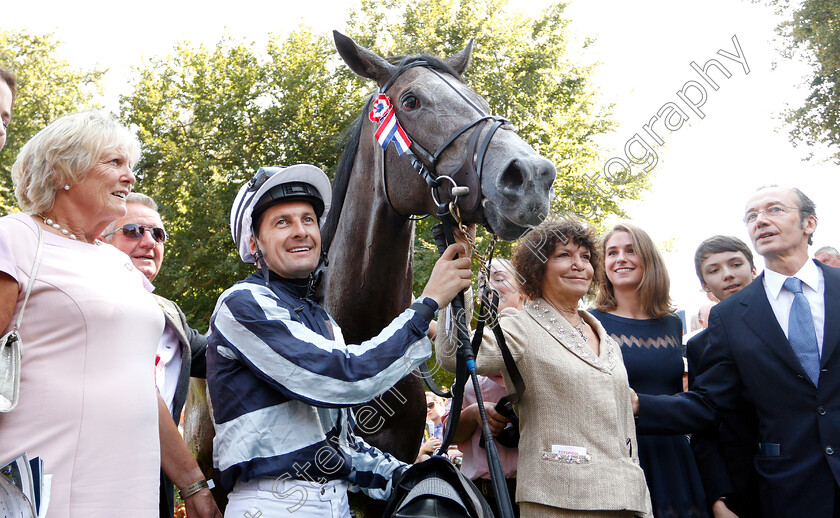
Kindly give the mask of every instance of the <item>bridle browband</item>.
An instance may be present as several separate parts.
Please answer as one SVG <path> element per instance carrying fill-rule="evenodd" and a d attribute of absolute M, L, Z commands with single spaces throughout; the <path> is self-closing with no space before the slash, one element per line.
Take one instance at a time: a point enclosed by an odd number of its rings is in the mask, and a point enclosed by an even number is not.
<path fill-rule="evenodd" d="M 424 67 L 433 73 L 455 92 L 479 114 L 479 118 L 462 126 L 443 141 L 434 152 L 428 151 L 403 128 L 412 143 L 405 154 L 409 155 L 412 165 L 430 187 L 431 194 L 439 210 L 446 204 L 452 207 L 448 210 L 456 209 L 465 213 L 470 213 L 479 209 L 481 202 L 481 184 L 485 154 L 494 135 L 499 128 L 509 123 L 506 118 L 488 114 L 456 88 L 426 60 L 419 59 L 402 67 L 380 87 L 379 92 L 385 94 L 403 73 L 414 67 Z M 475 129 L 468 144 L 465 156 L 459 167 L 450 172 L 438 172 L 438 162 L 442 154 L 460 137 L 473 128 Z M 382 173 L 386 199 L 391 209 L 400 214 L 391 202 L 387 187 L 387 176 L 385 170 L 384 150 L 383 150 Z M 479 139 L 484 125 L 490 126 L 479 144 Z"/>

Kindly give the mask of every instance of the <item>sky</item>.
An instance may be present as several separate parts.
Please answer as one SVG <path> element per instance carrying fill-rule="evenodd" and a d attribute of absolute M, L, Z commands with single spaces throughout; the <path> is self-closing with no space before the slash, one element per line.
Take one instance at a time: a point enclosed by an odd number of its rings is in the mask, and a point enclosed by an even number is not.
<path fill-rule="evenodd" d="M 715 234 L 728 234 L 749 241 L 742 219 L 746 200 L 759 185 L 776 184 L 799 187 L 816 202 L 819 222 L 811 252 L 824 245 L 840 246 L 840 204 L 835 202 L 840 186 L 837 164 L 805 159 L 811 151 L 827 157 L 827 151 L 792 147 L 779 114 L 787 107 L 797 105 L 807 93 L 800 87 L 809 70 L 807 63 L 781 58 L 774 29 L 781 20 L 765 4 L 727 0 L 688 1 L 683 0 L 576 0 L 566 9 L 577 41 L 593 36 L 597 41 L 586 48 L 574 44 L 569 51 L 583 63 L 599 62 L 593 80 L 604 103 L 613 103 L 617 130 L 597 138 L 604 151 L 604 163 L 614 157 L 627 160 L 625 145 L 639 158 L 642 143 L 655 143 L 645 125 L 662 140 L 655 151 L 652 186 L 639 200 L 623 204 L 629 220 L 646 230 L 664 249 L 676 304 L 690 314 L 705 300 L 694 272 L 693 255 L 699 242 Z M 130 10 L 102 0 L 33 0 L 5 5 L 0 28 L 55 33 L 62 42 L 61 55 L 75 66 L 107 68 L 104 104 L 116 112 L 119 93 L 128 93 L 127 77 L 148 58 L 166 55 L 180 40 L 211 47 L 225 35 L 262 42 L 271 37 L 281 37 L 303 23 L 322 33 L 342 28 L 350 2 L 339 0 L 280 1 L 242 0 L 235 3 L 217 1 L 149 0 Z M 663 130 L 664 118 L 650 123 L 663 109 L 676 113 L 675 105 L 688 117 L 676 131 Z M 516 8 L 535 15 L 546 0 L 512 0 Z M 692 62 L 702 69 L 714 58 L 729 76 L 713 66 L 707 72 L 717 91 L 691 67 Z M 699 106 L 696 112 L 688 106 L 689 101 Z"/>

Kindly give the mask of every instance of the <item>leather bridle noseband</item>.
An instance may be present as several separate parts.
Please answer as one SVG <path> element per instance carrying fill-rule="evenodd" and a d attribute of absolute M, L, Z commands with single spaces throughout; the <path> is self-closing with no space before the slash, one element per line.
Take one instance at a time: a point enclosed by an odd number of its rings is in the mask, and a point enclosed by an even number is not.
<path fill-rule="evenodd" d="M 481 184 L 485 154 L 494 135 L 500 127 L 510 123 L 503 117 L 488 114 L 456 88 L 441 74 L 426 61 L 421 59 L 410 63 L 396 72 L 378 91 L 385 94 L 401 74 L 410 69 L 418 66 L 426 68 L 437 76 L 471 106 L 481 116 L 460 128 L 443 141 L 432 154 L 420 144 L 403 128 L 412 144 L 405 154 L 409 155 L 412 165 L 430 187 L 432 197 L 439 209 L 445 205 L 450 212 L 472 213 L 479 209 L 481 202 Z M 475 128 L 467 147 L 467 151 L 459 167 L 450 172 L 438 172 L 438 162 L 444 152 L 460 137 L 472 128 Z M 389 205 L 394 211 L 400 214 L 393 205 L 388 193 L 383 149 L 382 175 L 386 198 Z M 479 141 L 484 125 L 489 127 L 480 143 Z"/>

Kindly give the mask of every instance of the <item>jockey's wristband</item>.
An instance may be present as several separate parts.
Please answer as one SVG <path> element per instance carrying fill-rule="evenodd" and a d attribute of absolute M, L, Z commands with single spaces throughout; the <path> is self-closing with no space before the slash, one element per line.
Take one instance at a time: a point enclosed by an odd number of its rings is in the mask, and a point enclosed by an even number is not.
<path fill-rule="evenodd" d="M 422 296 L 415 301 L 409 308 L 413 310 L 425 318 L 427 322 L 431 322 L 436 318 L 438 310 L 438 303 L 429 297 Z"/>

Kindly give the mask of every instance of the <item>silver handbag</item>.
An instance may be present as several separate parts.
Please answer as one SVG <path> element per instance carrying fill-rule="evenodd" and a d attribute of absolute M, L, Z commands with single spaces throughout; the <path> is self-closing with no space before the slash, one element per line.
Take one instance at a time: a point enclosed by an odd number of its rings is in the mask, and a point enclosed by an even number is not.
<path fill-rule="evenodd" d="M 22 342 L 19 332 L 26 304 L 31 293 L 40 263 L 43 249 L 43 231 L 38 225 L 39 240 L 33 267 L 31 272 L 24 299 L 13 329 L 0 339 L 0 413 L 7 413 L 12 411 L 18 404 L 20 388 L 21 360 L 23 351 Z"/>

